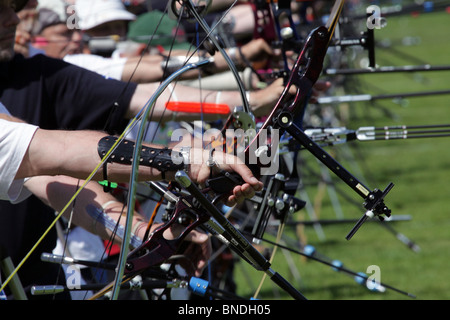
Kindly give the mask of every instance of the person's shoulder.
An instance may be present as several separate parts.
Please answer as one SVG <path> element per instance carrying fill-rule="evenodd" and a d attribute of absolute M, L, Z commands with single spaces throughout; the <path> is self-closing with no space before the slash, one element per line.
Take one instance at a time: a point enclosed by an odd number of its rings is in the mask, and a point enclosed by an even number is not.
<path fill-rule="evenodd" d="M 25 57 L 20 54 L 16 54 L 13 59 L 12 62 L 15 68 L 23 68 L 29 71 L 42 72 L 46 73 L 45 71 L 53 70 L 57 69 L 61 69 L 70 65 L 64 61 L 60 59 L 53 58 L 43 54 L 39 53 L 30 57 Z"/>
<path fill-rule="evenodd" d="M 45 61 L 52 62 L 56 62 L 61 60 L 59 59 L 53 58 L 46 55 L 42 53 L 38 53 L 29 57 L 25 57 L 21 54 L 16 54 L 14 55 L 13 62 L 18 63 L 33 63 Z"/>

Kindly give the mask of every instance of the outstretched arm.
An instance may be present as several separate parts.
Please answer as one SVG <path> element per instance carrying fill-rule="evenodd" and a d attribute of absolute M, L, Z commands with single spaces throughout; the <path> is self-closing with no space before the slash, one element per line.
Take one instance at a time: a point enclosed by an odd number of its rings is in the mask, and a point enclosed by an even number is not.
<path fill-rule="evenodd" d="M 64 215 L 69 219 L 69 212 L 73 212 L 72 219 L 72 223 L 100 237 L 105 240 L 110 240 L 113 232 L 103 224 L 101 223 L 102 219 L 98 219 L 92 212 L 94 209 L 96 214 L 105 214 L 116 223 L 119 223 L 124 226 L 126 220 L 124 216 L 127 212 L 127 206 L 119 201 L 112 195 L 104 192 L 102 187 L 95 182 L 89 182 L 79 194 L 76 200 L 72 204 L 71 210 L 66 211 Z M 71 177 L 63 176 L 38 176 L 30 179 L 25 183 L 25 187 L 46 204 L 60 213 L 78 188 L 84 182 Z M 205 265 L 211 254 L 211 246 L 207 235 L 196 230 L 192 230 L 185 239 L 198 248 L 198 255 L 190 257 L 196 268 L 196 275 L 200 276 Z M 143 216 L 141 216 L 138 212 L 134 212 L 131 231 L 143 241 L 148 222 Z M 175 230 L 169 229 L 164 234 L 164 238 L 171 239 L 176 237 Z M 155 222 L 150 229 L 153 230 L 161 225 Z M 121 242 L 121 238 L 116 237 L 114 241 Z"/>
<path fill-rule="evenodd" d="M 85 179 L 91 174 L 101 161 L 97 150 L 99 141 L 107 134 L 95 131 L 69 131 L 37 129 L 16 175 L 16 179 L 44 175 L 65 175 L 81 179 Z M 251 197 L 255 191 L 262 190 L 262 183 L 257 180 L 245 164 L 236 157 L 217 152 L 214 157 L 224 161 L 216 161 L 220 168 L 227 171 L 233 171 L 239 173 L 244 181 L 242 185 L 236 186 L 228 199 L 231 204 L 245 197 Z M 207 178 L 206 172 L 210 170 L 206 163 L 209 156 L 209 150 L 198 149 L 192 148 L 190 152 L 190 159 L 196 159 L 189 163 L 189 172 L 192 179 L 202 184 Z M 131 165 L 112 163 L 108 165 L 108 179 L 117 182 L 128 182 L 131 170 Z M 160 171 L 155 168 L 140 166 L 138 179 L 142 181 L 158 180 L 162 178 Z M 94 176 L 94 180 L 103 180 L 103 169 L 101 166 Z M 168 171 L 165 176 L 169 179 L 173 177 Z"/>

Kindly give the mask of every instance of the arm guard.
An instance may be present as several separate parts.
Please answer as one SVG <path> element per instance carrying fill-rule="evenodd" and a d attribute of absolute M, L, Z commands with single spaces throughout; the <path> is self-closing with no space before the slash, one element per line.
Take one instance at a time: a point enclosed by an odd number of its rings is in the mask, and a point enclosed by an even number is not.
<path fill-rule="evenodd" d="M 185 168 L 185 164 L 183 160 L 183 156 L 181 152 L 174 151 L 166 147 L 162 149 L 144 146 L 142 146 L 140 157 L 140 165 L 151 167 L 161 171 L 164 178 L 164 173 L 168 171 L 177 171 Z M 135 145 L 134 141 L 124 140 L 118 144 L 116 148 L 111 154 L 108 160 L 109 163 L 117 163 L 129 165 L 132 164 Z M 101 158 L 103 158 L 116 142 L 117 138 L 112 136 L 108 136 L 100 139 L 98 146 L 98 153 Z"/>

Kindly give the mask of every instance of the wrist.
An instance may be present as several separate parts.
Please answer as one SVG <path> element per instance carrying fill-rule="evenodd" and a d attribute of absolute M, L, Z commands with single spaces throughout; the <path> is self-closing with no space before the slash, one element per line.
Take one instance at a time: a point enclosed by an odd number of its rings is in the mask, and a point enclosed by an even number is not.
<path fill-rule="evenodd" d="M 110 200 L 112 201 L 108 201 L 102 205 L 103 212 L 104 211 L 106 211 L 109 207 L 109 209 L 115 206 L 116 207 L 121 206 L 123 209 L 124 205 L 124 204 L 116 200 Z"/>
<path fill-rule="evenodd" d="M 186 167 L 184 163 L 183 158 L 180 153 L 166 147 L 162 148 L 156 148 L 148 146 L 142 146 L 140 157 L 140 165 L 150 167 L 150 171 L 139 170 L 145 174 L 148 174 L 151 181 L 155 178 L 159 178 L 159 174 L 162 179 L 166 179 L 166 173 L 172 173 L 177 171 Z M 112 152 L 106 163 L 116 163 L 126 165 L 131 165 L 132 163 L 134 152 L 135 142 L 126 140 L 122 140 Z M 101 139 L 98 144 L 98 154 L 102 159 L 116 143 L 117 137 L 108 136 Z M 104 180 L 109 180 L 105 173 Z M 105 164 L 104 169 L 107 168 Z"/>
<path fill-rule="evenodd" d="M 179 152 L 181 153 L 183 159 L 183 163 L 184 167 L 183 168 L 186 173 L 189 173 L 190 164 L 191 154 L 191 149 L 193 149 L 189 146 L 183 146 L 185 147 L 181 147 Z"/>
<path fill-rule="evenodd" d="M 146 222 L 141 220 L 137 220 L 135 224 L 132 227 L 131 233 L 135 236 L 141 240 L 144 240 L 144 238 L 146 231 L 147 227 L 147 223 Z"/>
<path fill-rule="evenodd" d="M 249 105 L 250 107 L 251 105 L 251 92 L 249 91 L 244 92 L 246 93 L 246 98 Z"/>
<path fill-rule="evenodd" d="M 228 49 L 228 55 L 235 66 L 239 68 L 241 67 L 245 67 L 243 65 L 242 53 L 240 49 L 236 47 L 232 47 Z"/>

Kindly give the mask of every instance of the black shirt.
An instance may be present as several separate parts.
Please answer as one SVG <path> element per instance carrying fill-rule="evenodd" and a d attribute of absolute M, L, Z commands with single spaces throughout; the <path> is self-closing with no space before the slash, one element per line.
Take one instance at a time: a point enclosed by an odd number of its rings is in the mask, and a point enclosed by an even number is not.
<path fill-rule="evenodd" d="M 43 55 L 39 55 L 26 59 L 19 55 L 8 63 L 0 63 L 0 100 L 13 115 L 21 118 L 29 123 L 37 125 L 44 129 L 86 129 L 103 130 L 113 133 L 121 132 L 127 124 L 124 115 L 137 84 L 128 84 L 112 79 L 106 79 L 98 74 L 57 59 L 50 58 Z M 106 123 L 109 116 L 108 126 L 105 128 Z M 116 102 L 118 106 L 114 107 Z"/>
<path fill-rule="evenodd" d="M 129 121 L 123 118 L 136 88 L 134 83 L 127 84 L 123 82 L 105 78 L 95 73 L 59 60 L 40 55 L 26 59 L 18 54 L 11 62 L 0 63 L 0 100 L 12 115 L 45 129 L 58 129 L 79 130 L 83 129 L 102 130 L 112 134 L 122 132 Z M 4 247 L 16 266 L 29 251 L 55 218 L 54 210 L 45 205 L 33 196 L 18 204 L 14 205 L 7 201 L 0 201 L 0 245 Z M 18 273 L 24 287 L 34 284 L 54 285 L 59 266 L 53 264 L 40 262 L 41 252 L 51 252 L 56 244 L 56 232 L 53 230 L 21 268 Z"/>

